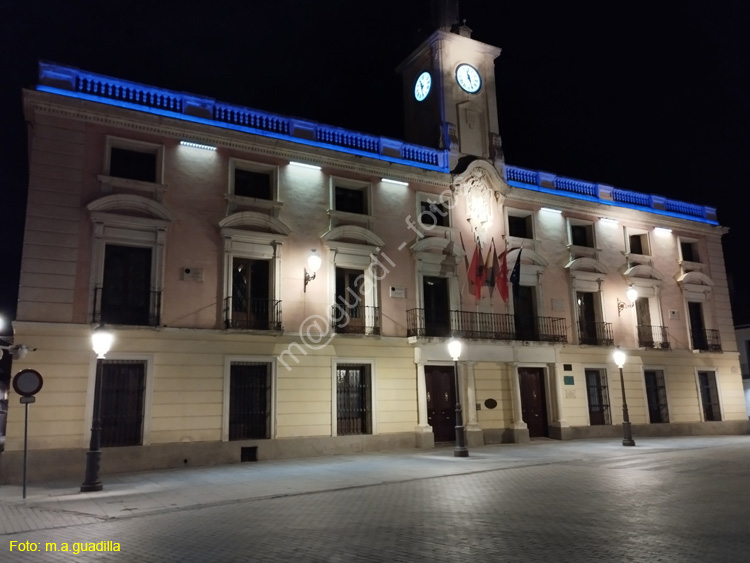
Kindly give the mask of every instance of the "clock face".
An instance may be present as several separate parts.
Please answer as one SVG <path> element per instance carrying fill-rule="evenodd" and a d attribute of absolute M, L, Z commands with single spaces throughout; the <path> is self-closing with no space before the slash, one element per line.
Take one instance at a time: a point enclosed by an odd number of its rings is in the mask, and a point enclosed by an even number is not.
<path fill-rule="evenodd" d="M 426 71 L 420 74 L 416 81 L 414 89 L 414 96 L 417 101 L 421 101 L 425 99 L 429 93 L 431 86 L 431 75 Z"/>
<path fill-rule="evenodd" d="M 460 64 L 456 70 L 456 79 L 460 87 L 467 92 L 472 93 L 478 92 L 482 83 L 480 74 L 473 66 L 466 64 Z"/>

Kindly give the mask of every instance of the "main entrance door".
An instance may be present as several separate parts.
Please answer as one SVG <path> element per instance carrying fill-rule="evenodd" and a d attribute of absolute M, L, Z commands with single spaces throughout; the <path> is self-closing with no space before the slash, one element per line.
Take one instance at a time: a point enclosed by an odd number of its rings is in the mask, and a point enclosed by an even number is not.
<path fill-rule="evenodd" d="M 544 374 L 544 368 L 518 368 L 521 398 L 522 414 L 523 421 L 527 424 L 530 437 L 544 437 L 548 436 L 548 431 Z"/>
<path fill-rule="evenodd" d="M 455 406 L 456 402 L 454 372 L 454 368 L 449 366 L 425 366 L 428 424 L 432 425 L 435 442 L 451 442 L 455 440 Z"/>

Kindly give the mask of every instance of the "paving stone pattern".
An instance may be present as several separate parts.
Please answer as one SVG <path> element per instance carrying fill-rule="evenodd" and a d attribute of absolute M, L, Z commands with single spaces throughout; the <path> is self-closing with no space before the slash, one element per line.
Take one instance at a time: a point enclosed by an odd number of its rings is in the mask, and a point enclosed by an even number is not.
<path fill-rule="evenodd" d="M 551 562 L 623 561 L 632 562 L 744 562 L 750 560 L 750 484 L 750 440 L 735 440 L 704 439 L 699 447 L 623 451 L 591 446 L 588 455 L 558 456 L 560 445 L 535 452 L 534 463 L 501 466 L 457 464 L 452 460 L 448 474 L 423 477 L 417 474 L 377 483 L 357 484 L 355 478 L 342 489 L 302 491 L 244 499 L 231 499 L 111 518 L 59 511 L 53 503 L 37 508 L 3 502 L 3 518 L 24 520 L 24 511 L 31 511 L 29 523 L 38 523 L 35 531 L 17 532 L 25 527 L 7 528 L 0 538 L 0 561 L 253 562 L 380 562 L 454 561 Z M 109 539 L 120 543 L 122 551 L 92 554 L 8 552 L 9 540 L 43 542 L 96 542 Z M 397 453 L 370 459 L 401 465 Z M 448 463 L 447 459 L 422 457 L 435 463 Z"/>

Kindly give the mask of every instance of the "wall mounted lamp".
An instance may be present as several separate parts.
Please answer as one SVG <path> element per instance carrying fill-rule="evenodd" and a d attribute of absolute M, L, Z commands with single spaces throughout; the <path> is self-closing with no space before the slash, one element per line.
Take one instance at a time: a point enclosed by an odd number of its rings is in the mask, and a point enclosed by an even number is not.
<path fill-rule="evenodd" d="M 30 351 L 32 352 L 37 350 L 36 348 L 28 346 L 24 344 L 13 344 L 11 345 L 0 345 L 0 357 L 2 357 L 2 351 L 7 350 L 12 357 L 13 360 L 20 360 L 26 357 L 26 356 Z"/>
<path fill-rule="evenodd" d="M 317 253 L 316 249 L 312 249 L 310 254 L 307 260 L 307 267 L 304 272 L 304 292 L 306 292 L 306 288 L 308 283 L 316 278 L 316 272 L 320 269 L 322 262 L 321 257 Z"/>
<path fill-rule="evenodd" d="M 617 299 L 618 316 L 620 316 L 623 310 L 627 308 L 631 308 L 635 306 L 635 302 L 638 296 L 638 292 L 631 284 L 626 293 L 626 297 L 630 303 L 628 304 L 622 301 L 618 298 Z"/>

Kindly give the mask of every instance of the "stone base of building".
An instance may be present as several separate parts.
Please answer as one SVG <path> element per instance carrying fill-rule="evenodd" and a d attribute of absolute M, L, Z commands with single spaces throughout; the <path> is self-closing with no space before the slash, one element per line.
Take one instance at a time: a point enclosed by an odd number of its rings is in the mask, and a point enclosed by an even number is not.
<path fill-rule="evenodd" d="M 121 473 L 185 467 L 194 467 L 282 459 L 286 459 L 417 448 L 426 446 L 418 444 L 414 433 L 398 433 L 394 434 L 358 436 L 291 438 L 268 440 L 254 440 L 223 442 L 201 442 L 156 444 L 145 446 L 106 448 L 102 450 L 100 475 L 106 487 L 106 476 Z M 44 481 L 76 479 L 84 480 L 86 449 L 63 449 L 59 450 L 34 450 L 28 452 L 27 471 L 27 483 Z M 0 456 L 0 485 L 21 484 L 23 471 L 23 451 L 5 451 Z M 424 439 L 434 435 L 430 433 Z M 434 440 L 429 447 L 434 447 Z"/>
<path fill-rule="evenodd" d="M 750 434 L 750 420 L 733 420 L 731 421 L 655 424 L 646 424 L 632 425 L 632 433 L 634 438 L 643 437 L 669 437 L 707 435 L 735 435 Z M 579 427 L 550 427 L 550 437 L 561 440 L 604 438 L 613 438 L 622 437 L 623 429 L 621 424 Z"/>
<path fill-rule="evenodd" d="M 500 428 L 502 429 L 487 429 L 483 430 L 484 445 L 507 443 L 524 443 L 529 442 L 528 430 L 526 429 Z"/>

